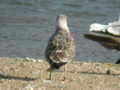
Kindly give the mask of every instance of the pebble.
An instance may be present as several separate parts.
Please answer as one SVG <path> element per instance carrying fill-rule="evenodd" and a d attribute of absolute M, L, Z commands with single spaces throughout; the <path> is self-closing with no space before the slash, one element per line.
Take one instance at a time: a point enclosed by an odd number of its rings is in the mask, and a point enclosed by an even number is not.
<path fill-rule="evenodd" d="M 41 86 L 41 87 L 37 89 L 39 90 L 47 90 L 47 87 Z"/>
<path fill-rule="evenodd" d="M 49 80 L 43 80 L 44 83 L 51 83 L 53 81 Z"/>
<path fill-rule="evenodd" d="M 29 85 L 25 87 L 25 90 L 34 90 L 32 86 L 30 85 Z"/>

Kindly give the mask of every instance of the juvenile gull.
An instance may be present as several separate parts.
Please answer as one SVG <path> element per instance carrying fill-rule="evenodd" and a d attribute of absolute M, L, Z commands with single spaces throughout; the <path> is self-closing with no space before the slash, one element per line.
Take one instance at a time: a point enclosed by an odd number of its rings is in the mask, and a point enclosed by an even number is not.
<path fill-rule="evenodd" d="M 45 56 L 46 54 L 46 58 L 48 62 L 50 65 L 50 69 L 49 69 L 50 71 L 55 69 L 59 69 L 62 66 L 72 61 L 75 55 L 75 44 L 73 39 L 71 35 L 70 34 L 69 28 L 67 24 L 67 16 L 63 15 L 59 15 L 58 17 L 57 15 L 56 24 L 56 30 L 54 34 L 53 34 L 49 40 L 48 45 L 46 49 Z M 66 73 L 66 70 L 65 71 Z"/>

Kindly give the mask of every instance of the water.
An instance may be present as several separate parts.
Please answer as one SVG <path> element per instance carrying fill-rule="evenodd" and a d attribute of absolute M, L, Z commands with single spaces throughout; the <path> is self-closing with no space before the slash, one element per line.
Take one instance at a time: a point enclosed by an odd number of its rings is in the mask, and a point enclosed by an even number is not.
<path fill-rule="evenodd" d="M 55 24 L 56 16 L 61 13 L 64 14 L 68 15 L 68 22 L 71 32 L 71 33 L 75 40 L 76 44 L 76 60 L 83 61 L 91 61 L 114 62 L 118 59 L 119 59 L 120 52 L 114 50 L 110 50 L 106 49 L 97 43 L 89 40 L 85 39 L 82 35 L 86 33 L 89 33 L 89 25 L 92 23 L 97 22 L 103 24 L 117 20 L 118 16 L 120 13 L 120 0 L 53 0 L 4 0 L 0 0 L 0 57 L 26 57 L 44 59 L 44 53 L 49 37 L 54 33 L 55 29 Z"/>

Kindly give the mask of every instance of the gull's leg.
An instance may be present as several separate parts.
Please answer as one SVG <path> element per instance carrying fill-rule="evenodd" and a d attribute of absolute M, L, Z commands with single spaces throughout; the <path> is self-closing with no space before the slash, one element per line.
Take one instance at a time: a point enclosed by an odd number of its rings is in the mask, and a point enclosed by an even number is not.
<path fill-rule="evenodd" d="M 50 70 L 49 76 L 49 80 L 52 80 L 52 72 Z"/>
<path fill-rule="evenodd" d="M 64 81 L 66 79 L 67 69 L 67 63 L 64 67 Z"/>

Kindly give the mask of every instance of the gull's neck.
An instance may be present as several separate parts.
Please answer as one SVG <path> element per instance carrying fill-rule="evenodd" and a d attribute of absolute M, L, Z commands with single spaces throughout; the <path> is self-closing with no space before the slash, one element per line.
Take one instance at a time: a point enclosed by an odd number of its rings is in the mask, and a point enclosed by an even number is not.
<path fill-rule="evenodd" d="M 56 27 L 57 29 L 62 30 L 67 30 L 65 31 L 69 32 L 69 28 L 67 23 L 67 19 L 66 16 L 59 16 L 57 19 L 56 24 L 57 22 Z"/>

